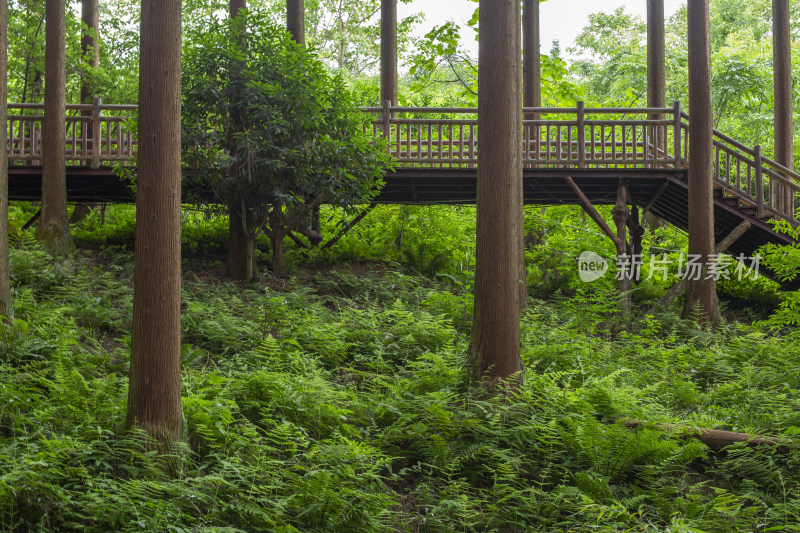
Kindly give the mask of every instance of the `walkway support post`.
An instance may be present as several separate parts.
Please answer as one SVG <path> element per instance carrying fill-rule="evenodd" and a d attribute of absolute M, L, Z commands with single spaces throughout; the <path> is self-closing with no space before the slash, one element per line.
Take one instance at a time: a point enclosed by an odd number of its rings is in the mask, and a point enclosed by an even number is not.
<path fill-rule="evenodd" d="M 765 195 L 763 179 L 762 149 L 760 145 L 755 145 L 754 150 L 755 182 L 757 206 L 756 214 L 757 218 L 765 218 Z"/>
<path fill-rule="evenodd" d="M 93 97 L 92 120 L 92 138 L 91 142 L 92 150 L 92 159 L 91 168 L 98 169 L 100 165 L 102 145 L 101 126 L 101 110 L 102 100 L 98 97 Z"/>
<path fill-rule="evenodd" d="M 682 167 L 682 147 L 681 143 L 682 139 L 682 114 L 680 101 L 675 100 L 673 104 L 673 142 L 674 166 L 676 170 L 680 170 Z"/>
<path fill-rule="evenodd" d="M 586 149 L 585 128 L 585 105 L 583 101 L 577 101 L 577 139 L 578 151 L 577 155 L 578 159 L 578 168 L 585 168 Z M 623 154 L 625 149 L 623 145 Z"/>
<path fill-rule="evenodd" d="M 391 117 L 392 100 L 383 100 L 382 104 L 382 136 L 388 143 L 391 138 Z M 387 149 L 390 153 L 391 147 L 387 145 Z"/>

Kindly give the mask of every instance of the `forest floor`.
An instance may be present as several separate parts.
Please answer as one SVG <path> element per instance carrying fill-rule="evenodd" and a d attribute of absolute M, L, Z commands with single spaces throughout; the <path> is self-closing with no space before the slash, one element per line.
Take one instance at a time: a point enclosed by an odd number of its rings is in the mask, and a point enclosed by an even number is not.
<path fill-rule="evenodd" d="M 521 324 L 525 385 L 512 401 L 484 397 L 470 387 L 463 367 L 470 333 L 472 302 L 469 274 L 424 275 L 409 261 L 363 259 L 341 251 L 323 261 L 309 254 L 286 280 L 264 273 L 251 285 L 225 281 L 221 264 L 221 221 L 190 225 L 184 232 L 182 387 L 187 439 L 166 460 L 149 449 L 142 435 L 124 431 L 132 303 L 133 260 L 130 217 L 122 211 L 101 225 L 91 221 L 75 235 L 81 249 L 68 259 L 55 263 L 23 234 L 16 234 L 11 254 L 16 320 L 0 328 L 0 531 L 362 532 L 687 531 L 800 531 L 800 347 L 793 329 L 775 330 L 727 299 L 727 321 L 713 333 L 669 311 L 659 316 L 644 316 L 650 297 L 637 297 L 635 314 L 623 320 L 617 316 L 615 298 L 607 290 L 539 292 L 534 285 Z M 628 428 L 628 419 L 778 436 L 782 445 L 733 445 L 719 452 L 681 433 L 650 427 Z M 406 243 L 415 238 L 406 224 Z"/>

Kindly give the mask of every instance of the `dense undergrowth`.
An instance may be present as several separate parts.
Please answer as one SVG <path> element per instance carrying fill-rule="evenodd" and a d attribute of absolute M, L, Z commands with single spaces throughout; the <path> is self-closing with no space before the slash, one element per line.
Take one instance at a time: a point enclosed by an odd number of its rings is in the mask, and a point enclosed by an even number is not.
<path fill-rule="evenodd" d="M 124 428 L 132 296 L 132 214 L 129 208 L 110 208 L 104 225 L 95 214 L 74 231 L 82 251 L 55 264 L 21 232 L 26 206 L 14 206 L 12 265 L 16 320 L 0 329 L 0 531 L 283 531 L 521 532 L 526 531 L 800 531 L 800 404 L 798 368 L 800 353 L 791 324 L 763 321 L 781 299 L 772 286 L 762 281 L 725 285 L 722 291 L 750 302 L 748 309 L 727 298 L 726 322 L 718 333 L 707 332 L 669 312 L 655 317 L 642 313 L 667 285 L 650 280 L 636 290 L 637 313 L 623 323 L 616 316 L 611 282 L 588 286 L 577 281 L 574 259 L 583 249 L 610 250 L 601 235 L 573 209 L 530 212 L 530 301 L 521 321 L 526 385 L 512 401 L 482 397 L 469 388 L 463 368 L 470 327 L 473 212 L 465 208 L 379 208 L 330 251 L 292 250 L 293 276 L 282 281 L 263 273 L 257 283 L 242 286 L 223 280 L 221 264 L 227 221 L 190 212 L 185 213 L 183 308 L 183 400 L 187 438 L 169 460 L 173 471 L 165 473 L 164 460 Z M 737 445 L 717 454 L 698 441 L 653 429 L 629 429 L 618 421 L 626 418 L 785 436 L 783 448 Z M 686 242 L 672 229 L 648 232 L 646 250 L 677 255 Z M 326 211 L 331 234 L 340 215 Z"/>

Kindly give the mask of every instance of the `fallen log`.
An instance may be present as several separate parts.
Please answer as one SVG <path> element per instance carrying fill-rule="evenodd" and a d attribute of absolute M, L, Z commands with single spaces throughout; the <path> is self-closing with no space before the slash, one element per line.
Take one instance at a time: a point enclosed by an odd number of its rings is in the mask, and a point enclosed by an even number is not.
<path fill-rule="evenodd" d="M 740 443 L 744 443 L 750 446 L 763 445 L 769 445 L 778 446 L 777 450 L 784 454 L 791 448 L 797 448 L 796 443 L 783 438 L 773 436 L 753 435 L 745 433 L 711 429 L 670 423 L 653 423 L 641 420 L 631 419 L 622 419 L 618 421 L 631 429 L 646 427 L 658 429 L 671 433 L 678 433 L 681 438 L 693 438 L 699 440 L 714 451 L 719 451 L 728 446 Z"/>

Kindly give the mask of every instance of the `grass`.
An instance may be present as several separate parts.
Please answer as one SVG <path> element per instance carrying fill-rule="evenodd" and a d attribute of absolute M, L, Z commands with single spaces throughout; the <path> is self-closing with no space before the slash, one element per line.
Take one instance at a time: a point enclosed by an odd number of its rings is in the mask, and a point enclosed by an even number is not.
<path fill-rule="evenodd" d="M 789 325 L 777 330 L 763 322 L 775 289 L 762 288 L 764 311 L 743 323 L 736 308 L 719 332 L 705 331 L 671 313 L 653 317 L 637 314 L 622 324 L 615 318 L 613 293 L 604 285 L 580 292 L 569 266 L 569 255 L 596 242 L 594 232 L 559 234 L 556 224 L 582 225 L 579 215 L 555 209 L 538 221 L 550 225 L 549 241 L 529 253 L 547 255 L 542 246 L 560 247 L 563 263 L 531 263 L 531 297 L 521 322 L 526 385 L 513 402 L 483 397 L 469 387 L 463 367 L 472 317 L 469 232 L 473 213 L 467 209 L 379 209 L 330 252 L 291 250 L 294 272 L 286 281 L 265 275 L 246 287 L 222 279 L 217 243 L 224 235 L 225 221 L 188 213 L 184 245 L 182 388 L 187 440 L 174 451 L 175 475 L 165 475 L 161 459 L 143 443 L 142 436 L 124 432 L 132 293 L 131 217 L 124 209 L 110 210 L 105 226 L 90 218 L 76 236 L 82 251 L 55 264 L 16 229 L 11 260 L 17 320 L 0 328 L 0 531 L 29 531 L 512 532 L 535 531 L 800 531 L 800 400 L 797 367 L 800 351 Z M 716 454 L 699 442 L 652 429 L 630 429 L 615 421 L 627 418 L 783 436 L 789 444 L 785 449 L 738 445 Z M 652 287 L 637 296 L 637 309 L 647 309 L 664 288 Z M 680 248 L 679 235 L 655 234 L 660 246 Z M 11 220 L 22 219 L 25 206 L 16 206 Z"/>

